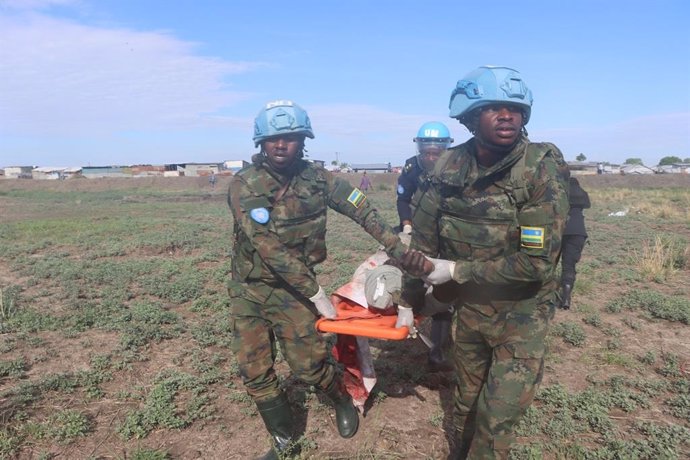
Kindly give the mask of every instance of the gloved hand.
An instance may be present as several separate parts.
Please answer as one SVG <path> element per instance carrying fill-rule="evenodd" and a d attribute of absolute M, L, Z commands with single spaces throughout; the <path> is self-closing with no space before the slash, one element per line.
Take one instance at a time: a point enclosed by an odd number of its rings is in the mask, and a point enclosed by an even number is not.
<path fill-rule="evenodd" d="M 455 269 L 456 262 L 443 259 L 438 259 L 427 257 L 427 259 L 433 263 L 434 268 L 432 272 L 425 276 L 422 276 L 422 279 L 429 284 L 434 285 L 444 284 L 452 279 Z"/>
<path fill-rule="evenodd" d="M 404 245 L 409 247 L 411 240 L 412 226 L 406 223 L 403 227 L 402 231 L 398 234 L 399 239 L 401 240 Z"/>
<path fill-rule="evenodd" d="M 414 326 L 414 317 L 412 308 L 410 308 L 398 305 L 398 310 L 396 323 L 395 327 L 398 328 L 405 326 L 408 327 L 409 335 L 416 336 L 416 329 Z"/>
<path fill-rule="evenodd" d="M 315 295 L 309 298 L 314 304 L 319 313 L 324 317 L 330 319 L 335 318 L 337 315 L 335 308 L 321 286 L 319 286 L 319 289 Z"/>

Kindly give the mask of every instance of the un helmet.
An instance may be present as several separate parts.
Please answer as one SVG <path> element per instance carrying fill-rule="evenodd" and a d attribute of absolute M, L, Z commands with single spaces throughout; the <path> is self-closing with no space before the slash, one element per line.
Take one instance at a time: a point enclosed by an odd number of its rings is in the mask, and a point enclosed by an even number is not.
<path fill-rule="evenodd" d="M 429 170 L 433 169 L 433 165 L 442 151 L 447 149 L 454 140 L 451 136 L 449 130 L 445 124 L 436 121 L 424 123 L 418 130 L 417 135 L 413 140 L 417 145 L 418 157 L 419 164 L 422 168 Z"/>
<path fill-rule="evenodd" d="M 294 102 L 287 100 L 277 100 L 268 103 L 257 115 L 255 119 L 253 140 L 256 147 L 267 138 L 278 135 L 292 133 L 299 133 L 305 136 L 313 139 L 314 137 L 309 117 L 306 111 Z"/>
<path fill-rule="evenodd" d="M 450 132 L 446 125 L 440 122 L 426 122 L 419 129 L 417 135 L 414 139 L 415 142 L 426 140 L 440 142 L 445 142 L 452 143 L 453 141 L 450 135 Z"/>
<path fill-rule="evenodd" d="M 458 82 L 450 97 L 449 107 L 450 111 L 449 116 L 463 121 L 469 113 L 478 108 L 497 103 L 510 104 L 520 107 L 523 112 L 523 124 L 526 125 L 529 121 L 533 99 L 532 93 L 525 84 L 519 72 L 508 67 L 482 66 L 471 72 Z"/>

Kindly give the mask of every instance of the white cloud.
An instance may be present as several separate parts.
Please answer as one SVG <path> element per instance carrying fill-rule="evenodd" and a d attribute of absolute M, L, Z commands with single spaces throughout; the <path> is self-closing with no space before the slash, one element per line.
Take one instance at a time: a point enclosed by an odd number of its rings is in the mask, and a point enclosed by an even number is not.
<path fill-rule="evenodd" d="M 151 129 L 182 128 L 215 125 L 219 119 L 208 116 L 249 96 L 245 93 L 229 90 L 225 81 L 228 76 L 248 72 L 265 64 L 252 62 L 232 62 L 194 54 L 195 45 L 163 33 L 97 28 L 37 15 L 22 16 L 0 16 L 0 61 L 0 129 L 6 133 L 30 135 L 71 135 L 77 133 L 95 134 L 142 128 Z"/>

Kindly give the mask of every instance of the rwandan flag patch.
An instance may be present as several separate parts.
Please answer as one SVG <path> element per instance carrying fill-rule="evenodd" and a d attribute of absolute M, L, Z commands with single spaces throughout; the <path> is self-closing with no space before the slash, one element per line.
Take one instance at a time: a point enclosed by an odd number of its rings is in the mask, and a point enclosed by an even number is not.
<path fill-rule="evenodd" d="M 522 247 L 531 248 L 544 248 L 544 237 L 545 229 L 542 227 L 526 227 L 521 227 L 521 232 L 520 239 Z"/>
<path fill-rule="evenodd" d="M 363 203 L 366 198 L 362 191 L 357 188 L 354 188 L 347 199 L 347 201 L 357 208 Z"/>

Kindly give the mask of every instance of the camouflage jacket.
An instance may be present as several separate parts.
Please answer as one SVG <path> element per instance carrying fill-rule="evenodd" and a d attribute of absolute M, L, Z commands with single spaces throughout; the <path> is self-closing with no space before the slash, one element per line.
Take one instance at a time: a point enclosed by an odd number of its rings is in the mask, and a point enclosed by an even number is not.
<path fill-rule="evenodd" d="M 232 257 L 232 281 L 239 283 L 250 283 L 257 280 L 269 284 L 289 285 L 307 298 L 319 291 L 313 268 L 327 257 L 325 239 L 328 207 L 353 219 L 386 248 L 390 255 L 397 257 L 405 250 L 396 233 L 386 224 L 361 191 L 353 187 L 346 181 L 335 177 L 323 168 L 306 161 L 298 159 L 291 175 L 283 176 L 272 170 L 260 155 L 255 155 L 252 164 L 241 170 L 233 177 L 229 188 L 228 201 L 234 220 L 234 241 Z"/>
<path fill-rule="evenodd" d="M 567 192 L 568 171 L 561 153 L 555 145 L 546 143 L 531 143 L 524 137 L 510 153 L 492 167 L 484 168 L 477 164 L 474 139 L 446 151 L 436 164 L 430 188 L 421 197 L 413 218 L 414 231 L 411 246 L 431 256 L 456 261 L 456 268 L 452 279 L 460 284 L 459 296 L 465 300 L 472 299 L 478 303 L 487 303 L 493 300 L 518 300 L 555 293 L 555 276 L 561 248 L 561 240 L 569 208 Z M 406 277 L 402 302 L 412 305 L 418 301 L 419 282 Z"/>

